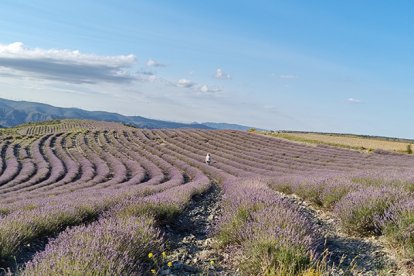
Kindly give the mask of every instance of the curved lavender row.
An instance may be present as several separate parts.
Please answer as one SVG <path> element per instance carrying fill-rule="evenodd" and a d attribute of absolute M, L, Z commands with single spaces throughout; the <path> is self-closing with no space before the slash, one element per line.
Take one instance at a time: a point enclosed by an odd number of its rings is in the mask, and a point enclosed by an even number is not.
<path fill-rule="evenodd" d="M 88 189 L 91 185 L 93 186 L 98 183 L 104 179 L 105 179 L 106 170 L 100 171 L 103 165 L 106 164 L 101 162 L 99 158 L 99 157 L 88 149 L 85 144 L 80 145 L 85 152 L 86 150 L 89 156 L 89 159 L 94 160 L 95 160 L 94 163 L 97 169 L 97 173 L 103 175 L 99 178 L 94 178 L 92 184 L 85 185 L 89 182 L 85 183 L 83 177 L 80 178 L 78 182 L 81 187 L 77 187 L 77 183 L 71 183 L 70 187 L 68 188 L 73 189 L 81 189 L 85 191 L 83 192 L 87 192 L 88 191 L 84 189 Z M 150 177 L 158 175 L 161 173 L 155 166 L 150 165 L 146 168 L 150 170 Z M 59 194 L 59 190 L 53 189 L 55 190 L 51 190 L 48 194 Z M 30 195 L 26 196 L 25 197 L 22 193 L 23 199 L 21 200 L 26 200 L 26 199 L 31 197 Z M 40 192 L 39 196 L 44 196 L 44 194 Z M 32 191 L 32 193 L 35 198 L 36 194 L 36 192 L 34 195 Z M 70 191 L 70 190 L 67 192 L 74 192 L 74 190 Z M 96 192 L 95 188 L 92 190 Z M 85 158 L 82 160 L 87 161 Z M 82 138 L 81 141 L 84 138 L 80 137 L 78 138 Z M 86 166 L 82 166 L 83 169 Z M 23 204 L 25 204 L 24 201 Z"/>
<path fill-rule="evenodd" d="M 9 146 L 9 142 L 7 141 L 1 141 L 0 144 L 0 175 L 3 174 L 4 171 L 6 167 L 5 157 L 7 148 Z"/>
<path fill-rule="evenodd" d="M 60 274 L 66 271 L 72 273 L 76 270 L 80 273 L 91 273 L 95 274 L 104 273 L 136 273 L 144 273 L 143 264 L 148 253 L 160 251 L 161 245 L 159 234 L 153 227 L 153 223 L 145 217 L 145 213 L 137 210 L 148 209 L 148 205 L 166 208 L 179 208 L 194 194 L 205 190 L 208 188 L 197 183 L 194 187 L 183 185 L 165 193 L 161 193 L 157 196 L 150 196 L 141 203 L 125 201 L 115 209 L 115 214 L 108 218 L 104 218 L 93 224 L 85 227 L 75 227 L 63 233 L 42 252 L 37 254 L 32 262 L 28 263 L 23 275 L 33 275 L 39 273 L 43 275 Z"/>
<path fill-rule="evenodd" d="M 51 182 L 49 195 L 58 194 L 55 198 L 46 199 L 42 204 L 37 198 L 30 202 L 44 206 L 74 201 L 74 205 L 66 206 L 67 210 L 76 209 L 74 213 L 69 212 L 55 213 L 50 209 L 42 207 L 43 221 L 39 221 L 38 225 L 47 225 L 48 218 L 55 217 L 52 219 L 59 222 L 59 217 L 67 216 L 67 221 L 72 221 L 71 215 L 77 216 L 81 210 L 92 210 L 91 213 L 95 216 L 104 210 L 124 200 L 126 196 L 131 199 L 126 202 L 141 202 L 143 194 L 155 192 L 160 194 L 145 198 L 145 206 L 150 206 L 155 214 L 159 211 L 154 207 L 164 200 L 168 203 L 169 193 L 177 194 L 183 187 L 190 188 L 186 185 L 197 183 L 197 174 L 206 174 L 215 179 L 232 179 L 232 174 L 246 176 L 273 170 L 264 162 L 258 162 L 256 169 L 252 161 L 244 162 L 240 165 L 237 160 L 232 161 L 231 151 L 226 142 L 222 144 L 223 153 L 216 151 L 218 157 L 222 155 L 219 163 L 212 166 L 205 165 L 203 161 L 205 153 L 211 147 L 220 147 L 220 141 L 215 145 L 197 144 L 198 130 L 196 134 L 174 131 L 151 131 L 131 130 L 120 126 L 114 131 L 108 132 L 107 127 L 94 126 L 99 139 L 90 132 L 85 135 L 88 145 L 83 145 L 85 160 L 90 159 L 89 153 L 94 153 L 97 159 L 100 155 L 108 158 L 117 159 L 126 169 L 126 176 L 123 182 L 114 182 L 110 186 L 99 185 L 112 180 L 104 178 L 100 181 L 96 181 L 97 186 L 79 182 L 76 186 L 74 181 L 69 184 L 54 188 Z M 143 173 L 138 169 L 134 170 L 132 167 L 139 164 L 144 168 L 154 167 L 156 176 L 139 185 L 133 185 L 141 182 L 132 181 L 132 172 Z M 303 168 L 314 168 L 318 166 L 309 161 L 294 158 L 296 153 L 291 155 L 287 158 L 293 158 L 292 165 L 288 165 L 282 172 L 298 173 L 297 164 L 303 162 Z M 263 223 L 268 224 L 271 218 L 266 218 L 266 213 L 257 212 L 252 215 L 253 221 L 248 227 L 255 233 L 260 232 L 262 223 L 259 218 L 263 217 Z M 260 151 L 253 144 L 248 147 L 247 154 L 257 154 L 254 160 L 259 159 Z M 182 171 L 190 176 L 191 182 L 181 186 L 182 180 Z M 402 161 L 397 164 L 387 163 L 386 159 L 378 158 L 378 161 L 393 167 L 399 164 L 409 164 Z M 123 138 L 123 131 L 139 133 L 136 137 L 128 134 L 129 140 Z M 30 215 L 36 216 L 36 211 L 31 212 L 27 210 L 19 216 Z M 142 163 L 152 155 L 152 165 L 145 165 Z M 94 200 L 85 196 L 86 193 L 93 193 L 97 201 L 92 204 Z M 94 207 L 100 201 L 107 203 L 106 207 Z M 6 226 L 12 216 L 6 216 L 2 220 Z M 334 171 L 344 170 L 339 166 L 329 166 Z M 37 197 L 41 197 L 44 192 L 33 190 Z M 326 149 L 325 155 L 340 153 Z M 328 197 L 332 192 L 325 189 L 321 192 Z M 118 196 L 117 201 L 109 201 L 112 194 Z M 278 144 L 270 142 L 269 151 Z M 44 130 L 56 132 L 59 127 Z M 190 137 L 191 142 L 186 144 L 185 137 Z M 243 157 L 242 153 L 238 154 L 235 159 Z M 82 153 L 73 152 L 80 158 Z M 176 140 L 173 135 L 182 135 Z M 272 162 L 273 166 L 277 167 L 276 162 Z M 142 175 L 135 177 L 138 181 Z M 268 158 L 271 161 L 271 155 L 267 154 Z M 251 173 L 242 172 L 248 169 Z M 148 209 L 140 207 L 136 210 Z M 80 223 L 75 222 L 66 226 Z M 103 153 L 106 149 L 110 153 Z M 334 190 L 335 186 L 328 186 Z M 134 144 L 128 145 L 132 140 Z M 279 211 L 271 209 L 266 211 Z M 318 148 L 314 152 L 322 150 Z M 315 182 L 315 192 L 317 187 Z M 78 197 L 79 201 L 74 200 Z M 171 169 L 175 167 L 180 169 Z"/>
<path fill-rule="evenodd" d="M 237 150 L 237 142 L 235 145 L 234 143 L 236 139 L 233 139 L 233 149 L 228 146 L 225 138 L 216 141 L 215 139 L 222 138 L 222 132 L 218 138 L 214 137 L 215 130 L 208 134 L 204 131 L 198 131 L 194 132 L 185 131 L 189 133 L 185 138 L 193 137 L 190 141 L 191 146 L 203 147 L 201 141 L 208 141 L 209 147 L 203 149 L 208 150 L 215 156 L 221 156 L 227 159 L 234 159 L 248 166 L 249 170 L 262 175 L 279 175 L 290 171 L 282 168 L 289 168 L 292 172 L 292 167 L 288 164 L 285 165 L 280 159 L 280 157 L 274 159 L 272 147 L 268 149 L 266 148 L 260 150 L 260 151 L 253 147 L 246 146 L 243 151 L 241 150 Z M 316 166 L 301 166 L 300 171 L 313 169 Z M 270 152 L 272 158 L 270 160 L 265 158 L 268 152 Z M 300 162 L 304 163 L 302 158 Z M 201 135 L 202 132 L 205 136 Z M 194 140 L 198 136 L 199 138 Z"/>
<path fill-rule="evenodd" d="M 23 196 L 25 193 L 31 194 L 34 189 L 38 193 L 46 187 L 53 183 L 53 185 L 59 185 L 60 181 L 67 175 L 67 167 L 63 161 L 57 156 L 54 149 L 56 141 L 59 141 L 62 134 L 57 134 L 49 137 L 46 141 L 44 152 L 45 153 L 44 160 L 48 162 L 49 165 L 47 165 L 50 169 L 43 179 L 34 184 L 28 185 L 29 181 L 20 185 L 14 185 L 8 192 L 5 196 L 11 198 L 17 195 L 21 198 L 28 198 Z M 59 148 L 59 144 L 55 146 Z M 17 196 L 13 199 L 17 200 Z M 33 197 L 33 193 L 32 195 L 29 197 Z"/>
<path fill-rule="evenodd" d="M 202 140 L 196 138 L 196 133 L 198 132 L 193 132 L 185 131 L 186 134 L 185 139 L 185 144 L 198 150 L 211 153 L 216 161 L 220 162 L 230 160 L 238 160 L 238 167 L 242 169 L 250 171 L 254 168 L 255 172 L 261 174 L 270 174 L 268 173 L 274 174 L 275 171 L 275 167 L 270 167 L 262 164 L 249 161 L 247 157 L 250 152 L 246 152 L 242 154 L 238 154 L 237 151 L 230 151 L 225 147 L 221 147 L 213 148 L 210 143 L 207 145 L 201 142 Z"/>
<path fill-rule="evenodd" d="M 148 146 L 145 142 L 145 140 L 135 139 L 130 139 L 133 137 L 133 133 L 127 134 L 129 133 L 124 133 L 120 140 L 124 142 L 124 145 L 127 141 L 132 147 L 136 146 L 140 147 L 142 153 L 146 155 L 151 157 L 159 166 L 170 171 L 171 170 L 175 171 L 175 173 L 179 173 L 178 168 L 179 168 L 186 173 L 192 178 L 196 177 L 196 176 L 200 171 L 189 166 L 185 163 L 180 160 L 175 158 L 171 155 L 170 155 L 158 150 L 155 146 Z"/>
<path fill-rule="evenodd" d="M 124 165 L 118 159 L 113 157 L 110 153 L 105 152 L 99 144 L 98 144 L 96 136 L 100 133 L 94 131 L 88 134 L 90 135 L 85 135 L 85 144 L 91 148 L 107 165 L 108 170 L 105 174 L 104 178 L 99 179 L 99 181 L 95 181 L 96 185 L 101 187 L 105 187 L 122 182 L 126 179 L 126 169 Z"/>
<path fill-rule="evenodd" d="M 64 143 L 70 133 L 66 133 L 58 136 L 55 142 L 55 147 L 51 149 L 54 156 L 52 160 L 58 159 L 62 163 L 64 171 L 62 177 L 58 180 L 53 182 L 46 186 L 40 188 L 35 192 L 47 191 L 68 183 L 72 183 L 74 179 L 78 177 L 81 172 L 80 166 L 68 153 L 65 149 Z"/>
<path fill-rule="evenodd" d="M 57 137 L 61 136 L 61 134 L 56 134 L 58 135 L 53 135 L 49 137 L 45 144 L 44 149 L 44 156 L 45 160 L 49 163 L 50 172 L 48 173 L 48 177 L 38 183 L 37 184 L 22 188 L 17 192 L 29 192 L 33 190 L 41 188 L 60 181 L 64 177 L 66 173 L 66 168 L 64 164 L 55 154 L 53 149 L 55 145 Z"/>
<path fill-rule="evenodd" d="M 22 222 L 17 224 L 24 228 L 19 230 L 19 232 L 23 233 L 27 232 L 28 234 L 23 240 L 12 243 L 12 248 L 6 254 L 10 254 L 25 240 L 29 240 L 41 234 L 37 231 L 30 233 L 31 230 L 23 230 L 27 227 L 35 227 L 35 229 L 39 229 L 39 224 L 44 225 L 53 225 L 53 223 L 58 223 L 62 226 L 66 225 L 70 225 L 73 223 L 80 223 L 77 221 L 71 221 L 75 217 L 83 217 L 76 212 L 70 213 L 74 208 L 71 204 L 66 211 L 65 209 L 54 212 L 52 207 L 52 210 L 48 210 L 46 206 L 44 209 L 33 210 L 33 214 L 25 213 L 25 217 L 32 218 L 26 223 Z M 83 203 L 84 206 L 92 206 L 85 208 L 94 214 L 101 212 L 105 206 L 101 207 L 95 207 L 91 208 L 93 205 L 90 200 L 85 200 L 88 204 Z M 14 215 L 16 216 L 11 215 L 5 218 L 4 218 L 3 222 L 10 221 L 18 222 L 18 218 L 23 216 L 19 214 Z M 9 231 L 4 232 L 3 235 L 5 237 L 13 237 L 13 234 L 9 227 Z M 76 206 L 82 206 L 82 201 L 75 203 L 75 210 L 79 210 Z M 68 221 L 62 221 L 61 216 L 63 215 L 68 217 Z M 58 231 L 50 226 L 47 231 Z M 4 229 L 7 230 L 7 223 L 4 223 Z M 63 201 L 63 198 L 61 197 L 55 200 Z M 163 178 L 158 178 L 157 182 Z M 48 206 L 52 206 L 49 201 Z M 39 221 L 38 223 L 32 219 Z M 52 215 L 55 213 L 57 215 Z M 96 194 L 95 197 L 96 200 Z"/>
<path fill-rule="evenodd" d="M 224 131 L 219 133 L 214 131 L 207 133 L 203 131 L 198 131 L 197 133 L 201 138 L 208 139 L 210 145 L 210 143 L 219 149 L 225 148 L 231 151 L 233 150 L 245 156 L 242 157 L 253 162 L 263 163 L 267 165 L 273 165 L 279 168 L 290 168 L 286 163 L 286 154 L 293 156 L 292 149 L 288 150 L 283 150 L 279 145 L 275 143 L 263 145 L 258 149 L 257 145 L 244 138 L 241 138 L 237 135 L 231 135 Z"/>
<path fill-rule="evenodd" d="M 54 150 L 54 154 L 60 159 L 64 166 L 66 172 L 60 180 L 43 187 L 38 188 L 34 191 L 36 194 L 51 195 L 58 195 L 57 191 L 61 189 L 67 189 L 67 187 L 59 187 L 69 183 L 70 183 L 72 190 L 75 186 L 76 182 L 84 182 L 92 179 L 94 174 L 91 162 L 87 159 L 81 156 L 77 152 L 70 154 L 66 146 L 65 146 L 68 140 L 72 141 L 73 137 L 69 138 L 73 133 L 67 133 L 67 134 L 59 136 L 56 141 L 56 145 Z"/>
<path fill-rule="evenodd" d="M 164 139 L 168 143 L 167 146 L 174 146 L 178 152 L 182 151 L 186 151 L 195 158 L 200 158 L 198 157 L 203 156 L 206 154 L 206 150 L 201 149 L 193 145 L 186 140 L 184 141 L 178 137 L 173 137 L 178 135 L 172 131 L 168 131 L 158 130 L 153 132 L 158 135 Z M 248 167 L 241 164 L 233 160 L 224 158 L 218 156 L 215 158 L 222 167 L 226 166 L 226 169 L 238 176 L 248 176 L 252 175 L 248 172 Z M 214 161 L 212 166 L 215 166 Z"/>
<path fill-rule="evenodd" d="M 8 182 L 0 187 L 0 193 L 2 193 L 2 189 L 12 187 L 27 181 L 36 173 L 36 167 L 33 161 L 30 157 L 27 147 L 22 146 L 19 148 L 18 157 L 19 158 L 21 165 L 21 169 L 18 175 L 12 180 Z"/>
<path fill-rule="evenodd" d="M 124 273 L 144 273 L 142 266 L 148 253 L 154 251 L 160 251 L 161 243 L 156 232 L 152 226 L 153 222 L 139 225 L 147 225 L 147 229 L 141 230 L 135 235 L 129 235 L 127 241 L 123 240 L 125 228 L 136 227 L 136 219 L 141 220 L 149 215 L 165 217 L 167 215 L 173 215 L 181 211 L 193 195 L 206 191 L 210 186 L 210 180 L 202 174 L 195 176 L 195 181 L 188 184 L 171 188 L 167 191 L 146 197 L 138 201 L 134 199 L 124 201 L 109 212 L 110 218 L 104 218 L 93 224 L 86 227 L 75 227 L 63 233 L 42 252 L 36 255 L 33 262 L 29 263 L 24 274 L 31 275 L 38 272 L 47 273 L 42 275 L 58 274 L 67 271 L 73 272 L 73 263 L 80 273 L 90 273 L 95 274 L 118 271 Z M 102 262 L 102 254 L 109 254 L 109 258 Z M 125 221 L 135 221 L 135 224 L 125 225 Z M 72 266 L 68 266 L 67 263 L 58 260 L 68 261 Z M 122 246 L 117 243 L 118 238 L 122 242 Z M 108 220 L 113 223 L 108 228 Z M 128 260 L 134 257 L 134 261 Z M 143 236 L 148 238 L 143 240 Z"/>
<path fill-rule="evenodd" d="M 160 131 L 156 133 L 163 139 L 167 142 L 165 146 L 167 148 L 172 152 L 179 152 L 180 154 L 185 156 L 193 160 L 200 160 L 199 162 L 204 159 L 203 158 L 206 152 L 203 152 L 199 154 L 195 154 L 193 150 L 195 149 L 185 146 L 185 148 L 180 146 L 182 146 L 183 145 L 177 145 L 169 140 L 168 141 L 168 136 L 166 135 L 161 131 Z M 224 170 L 227 173 L 234 176 L 250 176 L 251 174 L 238 168 L 236 168 L 230 165 L 221 163 L 219 164 L 214 164 L 214 163 L 210 166 L 220 169 Z"/>
<path fill-rule="evenodd" d="M 276 171 L 277 172 L 288 172 L 286 171 L 282 171 L 277 168 L 276 170 L 274 169 L 270 169 L 268 173 L 264 173 L 267 174 L 274 175 Z M 251 167 L 249 170 L 255 173 L 260 173 L 260 169 L 257 169 L 257 164 L 256 167 Z M 227 159 L 234 159 L 232 155 L 231 154 L 227 154 L 229 155 L 223 156 Z M 304 165 L 303 162 L 302 162 L 300 170 L 302 171 L 306 169 L 308 169 L 302 165 Z M 240 159 L 236 157 L 235 159 L 239 161 L 239 163 L 243 163 L 243 160 Z M 181 147 L 185 147 L 182 143 L 180 146 Z M 248 154 L 253 154 L 250 152 L 248 152 Z M 244 169 L 247 169 L 247 167 L 244 167 Z M 289 164 L 289 168 L 291 167 Z M 287 166 L 282 166 L 285 167 Z M 279 160 L 278 162 L 280 162 Z M 246 163 L 245 161 L 244 163 Z M 273 163 L 272 165 L 274 165 Z M 235 166 L 234 164 L 233 166 Z M 264 152 L 265 154 L 265 151 Z"/>
<path fill-rule="evenodd" d="M 27 181 L 1 190 L 2 193 L 8 193 L 19 190 L 19 189 L 33 185 L 41 181 L 46 178 L 49 172 L 49 165 L 46 161 L 42 154 L 41 148 L 45 142 L 50 136 L 48 135 L 40 138 L 33 142 L 30 147 L 31 156 L 35 165 L 36 169 L 36 173 Z M 5 202 L 3 203 L 11 202 L 9 198 L 4 196 L 0 198 L 0 202 Z"/>
<path fill-rule="evenodd" d="M 25 193 L 21 192 L 9 199 L 9 203 L 13 198 L 13 202 L 16 203 L 19 201 L 24 201 L 35 198 L 39 197 L 50 196 L 54 196 L 59 194 L 63 192 L 72 192 L 77 189 L 77 185 L 84 186 L 94 178 L 96 178 L 98 173 L 100 173 L 102 178 L 104 178 L 106 173 L 105 166 L 106 164 L 101 161 L 93 152 L 88 152 L 84 144 L 80 146 L 80 141 L 83 141 L 84 135 L 85 134 L 79 133 L 73 138 L 78 142 L 74 142 L 75 144 L 76 151 L 72 152 L 72 155 L 76 157 L 77 163 L 79 163 L 80 173 L 80 177 L 76 181 L 71 183 L 70 187 L 54 187 L 49 190 L 45 193 L 40 190 L 34 190 L 29 193 Z M 88 153 L 88 158 L 87 158 L 81 154 L 86 152 Z M 96 173 L 94 168 L 94 167 L 96 168 Z M 93 183 L 88 185 L 94 185 Z"/>
<path fill-rule="evenodd" d="M 108 137 L 107 133 L 99 133 L 99 138 L 103 138 L 105 142 L 101 142 L 103 149 L 119 160 L 123 163 L 126 169 L 127 173 L 125 181 L 119 185 L 121 186 L 136 185 L 141 183 L 145 179 L 146 175 L 145 169 L 141 166 L 138 160 L 129 157 L 127 153 L 123 148 L 118 142 L 117 140 L 111 138 L 114 136 Z"/>
<path fill-rule="evenodd" d="M 165 158 L 163 154 L 174 157 L 178 161 L 179 159 L 181 164 L 185 164 L 199 169 L 204 173 L 210 176 L 210 178 L 215 179 L 215 181 L 220 182 L 224 181 L 228 179 L 232 179 L 234 176 L 226 171 L 215 167 L 206 165 L 204 162 L 200 161 L 200 158 L 195 158 L 194 154 L 187 155 L 182 152 L 184 151 L 175 151 L 171 149 L 166 146 L 162 146 L 151 142 L 148 138 L 144 136 L 142 132 L 135 132 L 134 130 L 133 134 L 141 140 L 148 143 L 153 149 L 157 149 L 161 155 Z"/>
<path fill-rule="evenodd" d="M 21 165 L 18 160 L 18 151 L 19 145 L 15 144 L 16 145 L 9 145 L 6 151 L 6 159 L 5 163 L 6 167 L 4 171 L 0 176 L 0 186 L 11 181 L 19 174 L 21 167 Z"/>
<path fill-rule="evenodd" d="M 113 140 L 114 144 L 118 148 L 127 156 L 136 162 L 143 163 L 147 162 L 145 160 L 150 160 L 158 169 L 162 170 L 165 176 L 163 180 L 161 180 L 159 184 L 171 180 L 175 179 L 177 183 L 182 184 L 183 180 L 181 173 L 173 166 L 157 156 L 153 156 L 148 154 L 141 148 L 137 148 L 134 143 L 130 141 L 125 137 L 125 133 L 117 135 L 116 140 Z M 146 175 L 144 174 L 142 179 L 139 179 L 139 182 L 131 183 L 137 184 L 141 183 L 145 179 Z M 146 183 L 145 186 L 149 186 Z M 115 135 L 115 133 L 112 134 Z"/>
<path fill-rule="evenodd" d="M 279 161 L 281 156 L 276 159 L 273 152 L 277 147 L 270 148 L 268 147 L 259 149 L 244 142 L 246 141 L 235 137 L 228 138 L 223 131 L 219 133 L 213 131 L 209 132 L 199 131 L 194 133 L 199 137 L 199 141 L 207 141 L 211 148 L 216 149 L 216 150 L 220 149 L 220 151 L 224 149 L 230 153 L 235 153 L 239 157 L 238 160 L 249 161 L 249 164 L 257 164 L 267 170 L 271 171 L 275 171 L 275 169 L 281 170 L 286 167 L 284 163 Z"/>

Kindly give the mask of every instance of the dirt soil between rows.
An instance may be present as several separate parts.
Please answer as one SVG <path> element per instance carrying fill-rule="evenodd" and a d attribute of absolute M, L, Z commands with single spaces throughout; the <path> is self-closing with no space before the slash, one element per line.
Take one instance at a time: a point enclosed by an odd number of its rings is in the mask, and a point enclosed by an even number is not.
<path fill-rule="evenodd" d="M 221 212 L 220 206 L 221 192 L 217 184 L 213 184 L 211 188 L 206 192 L 202 194 L 194 196 L 190 203 L 174 222 L 162 228 L 165 236 L 168 241 L 167 246 L 168 258 L 174 262 L 171 268 L 165 267 L 160 272 L 161 275 L 237 275 L 238 273 L 230 269 L 225 265 L 223 255 L 221 251 L 217 249 L 216 242 L 212 235 L 214 229 L 215 223 Z"/>

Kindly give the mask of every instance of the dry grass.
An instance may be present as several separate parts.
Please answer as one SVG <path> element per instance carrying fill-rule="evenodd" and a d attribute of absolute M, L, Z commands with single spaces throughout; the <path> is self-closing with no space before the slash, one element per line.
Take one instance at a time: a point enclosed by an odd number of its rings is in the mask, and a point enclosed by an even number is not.
<path fill-rule="evenodd" d="M 261 134 L 282 138 L 299 142 L 315 144 L 323 144 L 340 147 L 358 150 L 365 150 L 370 151 L 378 149 L 389 151 L 399 152 L 403 153 L 407 153 L 407 146 L 411 143 L 405 142 L 388 140 L 379 138 L 375 138 L 361 137 L 353 135 L 320 134 L 314 133 L 306 133 L 284 132 L 261 132 Z"/>

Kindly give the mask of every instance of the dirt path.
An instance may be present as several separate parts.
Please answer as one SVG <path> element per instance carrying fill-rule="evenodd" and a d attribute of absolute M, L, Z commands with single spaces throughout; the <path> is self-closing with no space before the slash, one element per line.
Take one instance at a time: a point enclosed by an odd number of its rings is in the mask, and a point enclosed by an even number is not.
<path fill-rule="evenodd" d="M 349 235 L 341 228 L 339 219 L 332 213 L 328 211 L 316 208 L 311 204 L 304 201 L 295 195 L 290 195 L 280 194 L 285 198 L 299 205 L 303 212 L 309 216 L 316 223 L 320 225 L 325 235 L 325 248 L 328 252 L 328 263 L 333 275 L 410 275 L 404 269 L 398 266 L 394 255 L 385 247 L 382 239 L 377 237 L 360 237 Z"/>
<path fill-rule="evenodd" d="M 162 275 L 236 275 L 236 273 L 228 270 L 220 265 L 221 255 L 214 247 L 215 241 L 210 235 L 213 229 L 215 221 L 220 214 L 220 209 L 219 205 L 221 194 L 218 186 L 214 184 L 210 190 L 200 195 L 195 196 L 191 202 L 173 224 L 167 225 L 163 229 L 168 241 L 168 259 L 173 261 L 173 266 L 169 269 L 165 267 L 160 273 Z"/>

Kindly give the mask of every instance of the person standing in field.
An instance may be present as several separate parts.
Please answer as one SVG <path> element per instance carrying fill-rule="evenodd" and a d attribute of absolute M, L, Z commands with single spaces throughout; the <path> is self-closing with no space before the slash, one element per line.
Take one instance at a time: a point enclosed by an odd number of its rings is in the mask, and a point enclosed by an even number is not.
<path fill-rule="evenodd" d="M 211 161 L 211 157 L 210 153 L 207 153 L 206 158 L 205 156 L 205 161 L 207 165 L 210 165 Z"/>

